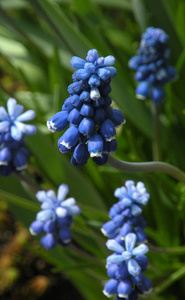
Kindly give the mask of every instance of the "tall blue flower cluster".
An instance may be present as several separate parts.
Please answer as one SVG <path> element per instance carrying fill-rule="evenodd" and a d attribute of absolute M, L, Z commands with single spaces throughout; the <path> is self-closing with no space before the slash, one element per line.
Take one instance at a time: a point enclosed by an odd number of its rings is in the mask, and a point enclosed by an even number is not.
<path fill-rule="evenodd" d="M 42 203 L 41 207 L 41 211 L 37 213 L 36 219 L 30 226 L 30 231 L 32 235 L 44 234 L 40 241 L 42 245 L 45 249 L 51 249 L 55 247 L 57 243 L 64 247 L 69 245 L 71 241 L 71 233 L 70 228 L 73 222 L 73 217 L 80 214 L 81 210 L 76 204 L 76 200 L 72 197 L 65 200 L 65 198 L 69 191 L 67 184 L 61 184 L 59 187 L 57 196 L 53 190 L 45 191 L 44 190 L 37 192 L 36 196 L 38 200 Z"/>
<path fill-rule="evenodd" d="M 90 156 L 93 158 L 94 162 L 99 165 L 107 163 L 108 155 L 115 152 L 117 147 L 117 143 L 115 138 L 116 132 L 115 128 L 126 122 L 120 110 L 110 108 L 110 106 L 112 101 L 109 95 L 111 91 L 110 83 L 112 78 L 116 76 L 117 70 L 112 66 L 115 62 L 115 58 L 110 55 L 106 57 L 99 57 L 97 50 L 93 49 L 88 51 L 86 61 L 76 56 L 72 57 L 71 62 L 72 67 L 76 70 L 73 75 L 73 83 L 69 85 L 68 90 L 70 96 L 65 101 L 61 111 L 56 113 L 47 123 L 48 128 L 51 132 L 62 131 L 69 123 L 69 127 L 59 139 L 57 144 L 61 153 L 73 152 L 71 163 L 76 166 L 82 166 L 87 163 Z"/>
<path fill-rule="evenodd" d="M 112 238 L 116 240 L 119 244 L 124 244 L 124 240 L 125 236 L 129 233 L 135 233 L 137 238 L 137 242 L 143 242 L 146 238 L 146 234 L 144 230 L 146 226 L 146 222 L 142 216 L 143 206 L 147 204 L 150 196 L 142 182 L 138 182 L 135 187 L 133 180 L 128 180 L 125 182 L 125 186 L 116 189 L 114 193 L 115 197 L 119 198 L 119 201 L 110 208 L 109 215 L 111 220 L 104 224 L 101 229 L 102 233 L 112 239 Z"/>
<path fill-rule="evenodd" d="M 107 274 L 111 279 L 105 284 L 103 292 L 107 297 L 111 297 L 112 295 L 116 294 L 115 300 L 125 299 L 130 300 L 138 300 L 138 294 L 147 294 L 151 292 L 152 288 L 152 284 L 149 278 L 142 273 L 147 269 L 148 263 L 147 257 L 144 255 L 148 252 L 148 248 L 145 244 L 141 244 L 135 247 L 135 245 L 137 238 L 134 233 L 128 233 L 125 238 L 125 247 L 122 246 L 113 239 L 107 241 L 107 248 L 115 252 L 115 253 L 107 257 Z"/>
<path fill-rule="evenodd" d="M 0 126 L 0 173 L 2 176 L 6 176 L 10 175 L 13 171 L 19 172 L 23 170 L 26 166 L 29 154 L 28 150 L 24 146 L 24 135 L 26 134 L 30 135 L 35 134 L 36 130 L 35 125 L 24 124 L 23 122 L 31 120 L 35 117 L 35 113 L 32 109 L 25 112 L 23 112 L 25 108 L 21 105 L 17 104 L 16 100 L 10 97 L 7 102 L 7 112 L 4 107 L 0 106 L 0 121 L 1 119 Z"/>
<path fill-rule="evenodd" d="M 135 185 L 132 180 L 125 181 L 125 186 L 116 189 L 114 195 L 120 200 L 112 206 L 109 212 L 110 220 L 103 225 L 101 229 L 102 233 L 108 237 L 107 247 L 111 250 L 115 251 L 115 253 L 107 258 L 107 274 L 111 279 L 106 283 L 103 291 L 105 295 L 109 297 L 116 294 L 116 300 L 124 298 L 128 300 L 136 300 L 138 294 L 146 293 L 150 292 L 152 285 L 151 281 L 145 276 L 143 274 L 147 267 L 148 262 L 146 257 L 144 254 L 149 250 L 145 244 L 141 244 L 135 248 L 134 247 L 136 243 L 143 243 L 146 239 L 146 234 L 144 230 L 146 226 L 146 222 L 142 216 L 143 206 L 147 204 L 149 199 L 149 196 L 143 183 L 139 182 Z"/>
<path fill-rule="evenodd" d="M 170 51 L 167 46 L 168 36 L 162 29 L 152 27 L 148 27 L 146 32 L 142 34 L 142 38 L 139 47 L 137 51 L 137 56 L 132 57 L 129 62 L 129 65 L 131 69 L 136 71 L 135 76 L 135 81 L 140 82 L 136 89 L 136 97 L 142 100 L 149 98 L 154 101 L 159 103 L 163 100 L 165 96 L 164 85 L 170 81 L 176 78 L 177 74 L 175 68 L 169 65 Z"/>

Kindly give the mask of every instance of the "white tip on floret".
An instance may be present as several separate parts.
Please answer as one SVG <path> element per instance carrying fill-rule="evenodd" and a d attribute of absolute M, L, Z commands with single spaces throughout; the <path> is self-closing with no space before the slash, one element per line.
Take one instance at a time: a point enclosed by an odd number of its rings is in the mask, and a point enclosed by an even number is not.
<path fill-rule="evenodd" d="M 99 99 L 101 95 L 100 94 L 99 89 L 96 87 L 95 87 L 91 89 L 90 94 L 90 98 L 95 101 Z"/>
<path fill-rule="evenodd" d="M 136 94 L 136 98 L 140 100 L 146 100 L 146 97 L 140 94 Z"/>
<path fill-rule="evenodd" d="M 114 138 L 115 140 L 115 136 L 113 136 L 109 138 L 104 139 L 109 142 L 113 140 Z"/>
<path fill-rule="evenodd" d="M 90 156 L 93 157 L 102 157 L 102 152 L 90 152 Z"/>
<path fill-rule="evenodd" d="M 108 293 L 108 292 L 104 290 L 102 291 L 105 296 L 109 298 L 113 296 L 113 295 Z"/>

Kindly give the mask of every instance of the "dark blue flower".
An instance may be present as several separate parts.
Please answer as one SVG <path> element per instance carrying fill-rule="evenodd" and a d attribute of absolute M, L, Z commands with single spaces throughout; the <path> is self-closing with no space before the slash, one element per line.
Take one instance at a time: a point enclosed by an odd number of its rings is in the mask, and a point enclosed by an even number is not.
<path fill-rule="evenodd" d="M 43 204 L 41 206 L 42 210 L 37 213 L 36 219 L 30 226 L 30 230 L 31 234 L 35 235 L 45 233 L 45 234 L 41 239 L 41 243 L 44 248 L 49 249 L 55 247 L 57 243 L 63 246 L 67 246 L 71 241 L 71 236 L 70 227 L 73 222 L 73 217 L 77 215 L 81 212 L 80 208 L 76 204 L 76 200 L 72 197 L 65 200 L 65 198 L 69 191 L 68 186 L 62 183 L 59 187 L 57 196 L 53 190 L 46 191 L 39 191 L 36 195 L 37 199 Z"/>
<path fill-rule="evenodd" d="M 112 66 L 115 62 L 115 58 L 110 55 L 106 57 L 99 57 L 98 53 L 96 49 L 88 50 L 86 60 L 75 56 L 71 60 L 71 65 L 76 70 L 72 76 L 74 82 L 68 86 L 68 90 L 70 97 L 66 99 L 62 107 L 62 111 L 55 114 L 47 123 L 48 129 L 52 132 L 63 130 L 69 123 L 69 127 L 59 140 L 58 145 L 60 152 L 65 153 L 74 151 L 71 161 L 72 164 L 76 166 L 82 166 L 87 163 L 89 157 L 91 156 L 96 164 L 101 165 L 106 164 L 109 154 L 115 153 L 117 147 L 117 143 L 115 139 L 116 132 L 115 128 L 126 122 L 120 110 L 110 108 L 111 102 L 112 102 L 110 97 L 108 96 L 111 91 L 110 83 L 112 78 L 116 76 L 117 70 Z M 82 153 L 80 156 L 80 150 L 84 155 L 84 159 Z"/>
<path fill-rule="evenodd" d="M 151 100 L 159 103 L 163 100 L 165 96 L 164 85 L 177 77 L 177 73 L 174 67 L 170 66 L 169 63 L 170 51 L 167 46 L 168 39 L 168 35 L 161 29 L 152 27 L 148 27 L 146 32 L 142 34 L 142 38 L 139 47 L 137 51 L 137 56 L 132 57 L 129 62 L 129 66 L 131 69 L 136 71 L 135 76 L 135 81 L 139 82 L 139 83 L 136 89 L 136 97 L 139 99 L 144 100 L 149 97 Z"/>

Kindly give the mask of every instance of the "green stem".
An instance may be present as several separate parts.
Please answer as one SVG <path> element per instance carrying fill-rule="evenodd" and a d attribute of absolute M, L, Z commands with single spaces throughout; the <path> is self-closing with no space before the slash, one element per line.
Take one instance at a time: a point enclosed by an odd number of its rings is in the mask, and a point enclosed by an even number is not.
<path fill-rule="evenodd" d="M 110 166 L 121 171 L 126 172 L 138 173 L 149 172 L 160 172 L 165 173 L 171 176 L 177 180 L 182 182 L 185 183 L 185 173 L 180 170 L 176 167 L 167 163 L 154 161 L 152 162 L 148 162 L 134 163 L 122 161 L 115 158 L 111 156 L 109 156 L 107 163 Z"/>
<path fill-rule="evenodd" d="M 25 182 L 30 188 L 36 192 L 42 189 L 39 185 L 35 184 L 34 182 L 30 180 L 30 178 L 26 176 L 27 175 L 20 173 L 16 173 L 16 172 L 14 173 L 17 178 L 22 182 Z"/>
<path fill-rule="evenodd" d="M 159 161 L 160 159 L 160 149 L 159 144 L 160 146 L 159 139 L 159 122 L 158 109 L 158 105 L 153 101 L 151 101 L 151 108 L 153 123 L 153 160 L 155 161 Z"/>
<path fill-rule="evenodd" d="M 167 280 L 163 281 L 159 286 L 154 289 L 153 295 L 157 295 L 161 293 L 162 292 L 176 281 L 183 277 L 184 277 L 185 273 L 185 266 L 183 266 L 183 267 L 170 275 Z"/>

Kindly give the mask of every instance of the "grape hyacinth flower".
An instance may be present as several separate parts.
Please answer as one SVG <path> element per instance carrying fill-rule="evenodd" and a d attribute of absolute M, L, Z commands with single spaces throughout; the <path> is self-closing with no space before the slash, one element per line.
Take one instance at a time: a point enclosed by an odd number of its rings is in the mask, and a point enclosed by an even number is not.
<path fill-rule="evenodd" d="M 71 241 L 71 233 L 70 228 L 73 222 L 73 217 L 79 215 L 81 211 L 79 207 L 76 204 L 76 200 L 72 197 L 65 200 L 65 198 L 69 191 L 67 184 L 61 184 L 59 187 L 57 196 L 53 190 L 45 191 L 44 190 L 37 192 L 36 196 L 38 200 L 43 204 L 41 206 L 42 210 L 37 213 L 36 219 L 30 226 L 30 233 L 33 235 L 44 234 L 40 241 L 44 249 L 51 249 L 55 247 L 57 243 L 64 247 L 69 245 Z"/>
<path fill-rule="evenodd" d="M 144 255 L 148 252 L 148 248 L 145 244 L 141 244 L 136 247 L 135 246 L 137 238 L 134 233 L 128 233 L 125 238 L 125 247 L 122 246 L 113 239 L 107 241 L 106 246 L 111 250 L 116 252 L 107 258 L 107 274 L 111 279 L 105 284 L 103 292 L 108 298 L 116 294 L 116 300 L 121 299 L 134 300 L 132 299 L 138 300 L 137 294 L 150 293 L 152 289 L 152 284 L 149 278 L 142 274 L 147 269 L 148 263 L 147 257 Z"/>
<path fill-rule="evenodd" d="M 10 132 L 11 136 L 14 140 L 19 141 L 23 138 L 24 134 L 32 135 L 36 133 L 36 127 L 33 125 L 28 124 L 24 124 L 23 122 L 31 120 L 35 118 L 35 113 L 33 110 L 29 110 L 23 113 L 24 109 L 24 106 L 17 104 L 16 100 L 12 98 L 9 98 L 7 102 L 7 112 L 4 107 L 0 107 L 0 121 L 1 119 L 0 126 L 0 133 Z"/>
<path fill-rule="evenodd" d="M 117 147 L 117 143 L 115 138 L 116 132 L 115 128 L 126 122 L 120 110 L 110 108 L 110 106 L 112 101 L 109 95 L 111 91 L 110 83 L 112 78 L 116 76 L 117 70 L 112 66 L 115 62 L 115 58 L 110 55 L 106 57 L 99 57 L 96 49 L 88 50 L 86 61 L 81 58 L 74 56 L 71 60 L 71 65 L 76 70 L 73 75 L 73 83 L 69 85 L 68 90 L 70 96 L 65 101 L 60 112 L 58 112 L 52 117 L 47 122 L 48 129 L 52 132 L 61 131 L 69 124 L 69 128 L 64 133 L 58 140 L 58 146 L 61 153 L 73 152 L 71 163 L 76 166 L 82 166 L 86 164 L 90 156 L 91 156 L 96 164 L 101 165 L 107 163 L 108 155 L 115 152 Z"/>
<path fill-rule="evenodd" d="M 123 246 L 125 237 L 129 233 L 135 233 L 137 238 L 137 242 L 143 242 L 146 238 L 146 234 L 144 230 L 146 226 L 146 222 L 142 216 L 143 206 L 147 204 L 150 196 L 142 182 L 138 182 L 135 187 L 133 180 L 128 180 L 125 182 L 125 186 L 116 189 L 114 193 L 115 197 L 119 198 L 119 201 L 110 208 L 109 215 L 111 220 L 107 222 L 102 226 L 101 230 L 103 234 L 109 238 L 114 239 Z"/>
<path fill-rule="evenodd" d="M 139 99 L 144 100 L 148 98 L 157 103 L 161 103 L 165 97 L 164 85 L 177 77 L 177 73 L 174 67 L 170 66 L 169 63 L 170 51 L 167 46 L 167 42 L 169 38 L 167 34 L 163 30 L 159 28 L 149 27 L 142 35 L 140 45 L 137 51 L 137 56 L 132 57 L 129 62 L 129 66 L 132 70 L 136 71 L 135 76 L 135 81 L 139 82 L 139 83 L 136 89 L 136 97 Z"/>
<path fill-rule="evenodd" d="M 6 111 L 4 107 L 0 106 L 0 121 L 1 119 L 0 126 L 0 174 L 3 176 L 7 176 L 14 172 L 19 172 L 25 169 L 27 165 L 27 161 L 29 154 L 28 150 L 24 146 L 24 134 L 33 135 L 36 131 L 35 125 L 26 125 L 21 122 L 33 119 L 35 116 L 35 112 L 32 110 L 27 111 L 23 114 L 24 108 L 22 105 L 17 104 L 16 100 L 12 98 L 9 98 L 7 103 L 8 113 Z"/>

